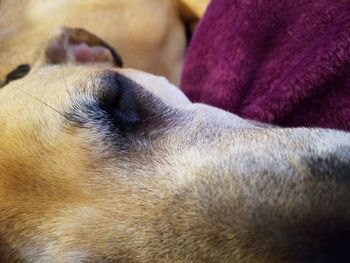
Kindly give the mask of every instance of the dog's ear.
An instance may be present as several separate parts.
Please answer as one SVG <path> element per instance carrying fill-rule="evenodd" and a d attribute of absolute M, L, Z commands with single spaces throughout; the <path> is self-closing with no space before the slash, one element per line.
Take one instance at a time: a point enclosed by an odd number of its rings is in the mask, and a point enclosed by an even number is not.
<path fill-rule="evenodd" d="M 41 55 L 38 64 L 79 64 L 84 63 L 107 62 L 111 63 L 118 67 L 122 67 L 123 63 L 121 58 L 115 50 L 104 41 L 95 35 L 81 28 L 76 28 L 62 27 L 55 36 L 46 42 L 44 48 L 41 52 Z"/>

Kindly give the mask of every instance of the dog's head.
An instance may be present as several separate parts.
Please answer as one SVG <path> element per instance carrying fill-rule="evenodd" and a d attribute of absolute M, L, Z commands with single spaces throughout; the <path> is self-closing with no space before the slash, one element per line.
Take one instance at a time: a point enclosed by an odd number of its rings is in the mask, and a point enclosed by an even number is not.
<path fill-rule="evenodd" d="M 58 36 L 49 41 L 39 56 L 39 60 L 25 77 L 21 78 L 28 67 L 21 67 L 11 73 L 0 91 L 0 256 L 3 262 L 347 262 L 350 257 L 347 251 L 350 245 L 350 181 L 350 135 L 343 132 L 325 130 L 273 128 L 247 121 L 221 110 L 200 104 L 191 104 L 181 92 L 162 78 L 133 70 L 117 68 L 121 61 L 117 54 L 105 43 L 86 31 L 64 28 Z"/>

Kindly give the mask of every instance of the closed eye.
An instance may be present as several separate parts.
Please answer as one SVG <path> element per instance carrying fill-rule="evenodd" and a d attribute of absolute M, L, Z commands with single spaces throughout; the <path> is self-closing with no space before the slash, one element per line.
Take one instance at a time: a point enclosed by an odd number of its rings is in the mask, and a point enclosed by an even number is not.
<path fill-rule="evenodd" d="M 1 80 L 0 83 L 0 88 L 3 87 L 12 81 L 15 80 L 22 78 L 28 74 L 31 68 L 32 67 L 28 64 L 21 64 L 16 68 L 6 75 L 5 80 Z"/>

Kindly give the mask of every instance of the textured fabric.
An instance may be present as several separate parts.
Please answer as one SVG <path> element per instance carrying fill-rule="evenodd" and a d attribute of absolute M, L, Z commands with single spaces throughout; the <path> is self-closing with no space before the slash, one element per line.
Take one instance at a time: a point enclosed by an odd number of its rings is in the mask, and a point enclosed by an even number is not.
<path fill-rule="evenodd" d="M 350 1 L 334 0 L 212 0 L 191 41 L 184 66 L 181 87 L 192 101 L 210 104 L 237 114 L 242 117 L 285 126 L 298 126 L 336 128 L 350 130 Z"/>

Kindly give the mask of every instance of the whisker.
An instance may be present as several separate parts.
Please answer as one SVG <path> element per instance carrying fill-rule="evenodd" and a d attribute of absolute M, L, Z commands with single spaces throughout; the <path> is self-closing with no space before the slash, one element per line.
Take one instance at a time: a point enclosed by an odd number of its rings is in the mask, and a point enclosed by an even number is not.
<path fill-rule="evenodd" d="M 44 105 L 50 109 L 54 111 L 69 121 L 74 121 L 74 120 L 69 118 L 69 116 L 61 112 L 52 106 L 33 95 L 27 91 L 24 90 L 20 88 L 21 87 L 25 85 L 19 85 L 19 87 L 10 87 L 12 89 L 14 89 L 18 91 L 27 95 L 28 96 Z M 27 76 L 24 77 L 27 78 L 28 82 L 30 82 L 35 79 L 38 75 L 38 72 L 33 71 L 35 72 L 33 72 Z M 63 76 L 64 78 L 65 86 L 71 100 L 73 100 L 73 99 L 70 92 L 69 92 L 65 77 Z M 43 85 L 46 86 L 50 81 L 50 79 L 49 79 L 45 81 Z M 0 89 L 5 88 L 1 86 L 1 80 L 0 82 Z"/>
<path fill-rule="evenodd" d="M 73 101 L 73 99 L 69 90 L 68 87 L 64 73 L 62 67 L 60 67 L 61 74 L 64 82 L 65 88 L 69 96 L 71 101 Z"/>
<path fill-rule="evenodd" d="M 21 89 L 17 87 L 13 87 L 13 89 L 15 89 L 29 96 L 37 101 L 41 103 L 47 107 L 54 111 L 66 119 L 66 120 L 71 121 L 72 121 L 68 116 L 56 109 L 47 103 L 41 100 L 35 96 L 26 91 Z"/>

